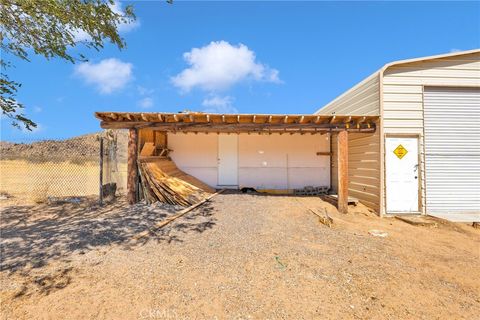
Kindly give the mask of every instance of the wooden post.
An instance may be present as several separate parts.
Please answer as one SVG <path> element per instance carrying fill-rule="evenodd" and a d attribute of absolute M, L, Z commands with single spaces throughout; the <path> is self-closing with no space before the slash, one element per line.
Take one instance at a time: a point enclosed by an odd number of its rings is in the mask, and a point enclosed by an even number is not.
<path fill-rule="evenodd" d="M 103 164 L 104 150 L 103 137 L 100 137 L 100 152 L 99 157 L 100 155 L 99 162 L 99 187 L 99 204 L 102 205 L 103 203 Z"/>
<path fill-rule="evenodd" d="M 348 149 L 348 131 L 344 130 L 339 132 L 337 138 L 337 165 L 338 171 L 337 175 L 338 181 L 337 180 L 338 190 L 338 198 L 337 207 L 340 213 L 348 213 Z"/>
<path fill-rule="evenodd" d="M 138 174 L 137 162 L 138 152 L 138 132 L 136 128 L 129 129 L 128 144 L 128 149 L 127 172 L 127 200 L 129 204 L 133 204 L 137 202 Z"/>

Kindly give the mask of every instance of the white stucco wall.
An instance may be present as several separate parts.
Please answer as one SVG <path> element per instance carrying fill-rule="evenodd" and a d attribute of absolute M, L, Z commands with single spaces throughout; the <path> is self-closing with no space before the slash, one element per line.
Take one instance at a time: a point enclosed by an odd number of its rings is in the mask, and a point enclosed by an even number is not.
<path fill-rule="evenodd" d="M 251 187 L 259 189 L 287 189 L 300 188 L 306 186 L 330 186 L 330 157 L 316 154 L 318 152 L 329 152 L 329 145 L 328 135 L 273 134 L 269 135 L 249 134 L 240 134 L 238 142 L 238 158 L 239 166 L 238 171 L 240 187 Z M 218 134 L 186 134 L 180 133 L 178 134 L 168 134 L 168 147 L 174 151 L 170 155 L 179 168 L 216 188 L 218 179 Z"/>

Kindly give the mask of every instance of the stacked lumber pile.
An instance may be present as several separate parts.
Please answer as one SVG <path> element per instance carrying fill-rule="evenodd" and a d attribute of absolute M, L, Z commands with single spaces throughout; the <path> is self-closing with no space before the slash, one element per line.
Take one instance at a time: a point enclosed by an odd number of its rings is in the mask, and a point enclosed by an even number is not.
<path fill-rule="evenodd" d="M 147 203 L 152 203 L 158 201 L 174 205 L 189 206 L 205 199 L 211 194 L 216 191 L 204 183 L 180 170 L 170 158 L 160 157 L 149 157 L 144 159 L 140 158 L 139 163 L 139 169 L 144 198 L 146 199 Z"/>

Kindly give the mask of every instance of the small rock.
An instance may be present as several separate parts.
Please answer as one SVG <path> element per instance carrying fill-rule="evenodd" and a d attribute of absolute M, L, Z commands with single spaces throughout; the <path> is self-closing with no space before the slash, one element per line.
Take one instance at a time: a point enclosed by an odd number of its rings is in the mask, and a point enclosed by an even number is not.
<path fill-rule="evenodd" d="M 388 233 L 380 230 L 373 229 L 368 231 L 369 234 L 376 237 L 380 237 L 384 238 L 388 236 Z"/>

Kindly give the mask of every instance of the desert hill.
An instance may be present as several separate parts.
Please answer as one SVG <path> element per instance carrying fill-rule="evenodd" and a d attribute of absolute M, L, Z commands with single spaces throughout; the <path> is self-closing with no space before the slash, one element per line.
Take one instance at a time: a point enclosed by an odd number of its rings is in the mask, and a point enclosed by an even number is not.
<path fill-rule="evenodd" d="M 90 160 L 94 161 L 98 159 L 99 151 L 99 137 L 103 132 L 95 132 L 97 133 L 87 134 L 63 140 L 45 140 L 28 143 L 16 143 L 5 141 L 0 141 L 0 160 L 25 160 L 37 162 L 46 161 L 63 161 Z M 120 159 L 124 159 L 126 155 L 127 136 L 127 132 L 122 130 L 116 130 L 115 133 L 117 136 L 117 154 Z"/>

